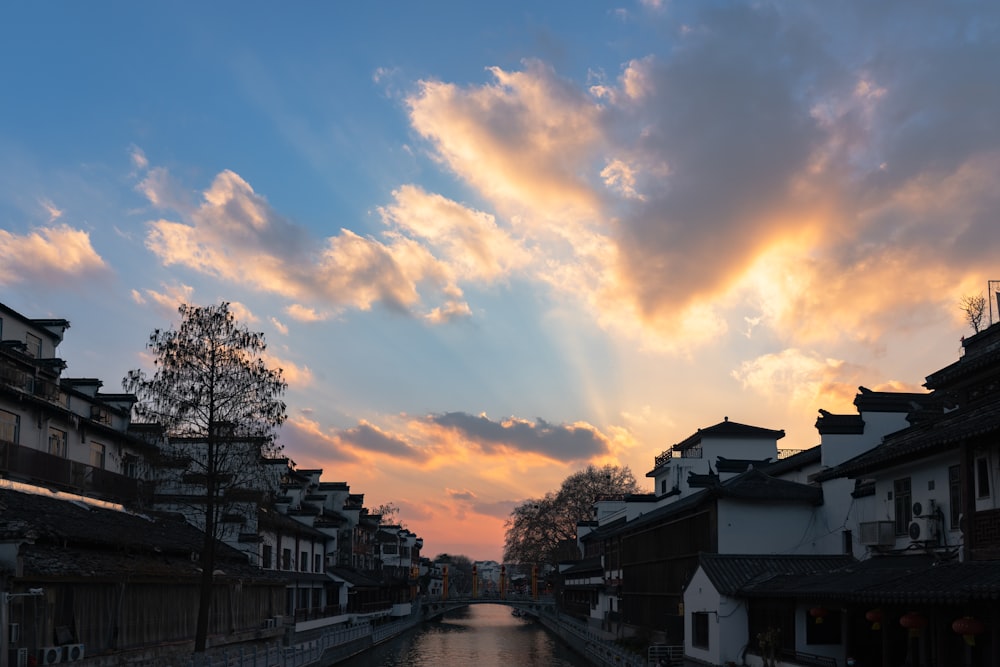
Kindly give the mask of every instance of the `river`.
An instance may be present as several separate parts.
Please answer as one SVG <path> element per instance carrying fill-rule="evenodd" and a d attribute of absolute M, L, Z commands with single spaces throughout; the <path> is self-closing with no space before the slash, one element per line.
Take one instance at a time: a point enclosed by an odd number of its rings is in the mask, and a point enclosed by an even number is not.
<path fill-rule="evenodd" d="M 512 616 L 510 607 L 490 604 L 477 604 L 451 612 L 438 621 L 425 623 L 418 628 L 337 665 L 337 667 L 583 667 L 591 665 L 536 622 Z"/>

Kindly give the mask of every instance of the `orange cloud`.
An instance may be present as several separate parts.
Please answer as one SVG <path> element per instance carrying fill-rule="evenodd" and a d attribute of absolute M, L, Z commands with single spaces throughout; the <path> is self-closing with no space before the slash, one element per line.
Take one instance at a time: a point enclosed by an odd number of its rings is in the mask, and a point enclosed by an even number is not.
<path fill-rule="evenodd" d="M 71 286 L 88 277 L 103 277 L 109 273 L 109 268 L 92 246 L 89 233 L 64 225 L 44 227 L 24 235 L 19 235 L 0 228 L 0 285 L 8 286 L 26 282 L 51 286 Z"/>

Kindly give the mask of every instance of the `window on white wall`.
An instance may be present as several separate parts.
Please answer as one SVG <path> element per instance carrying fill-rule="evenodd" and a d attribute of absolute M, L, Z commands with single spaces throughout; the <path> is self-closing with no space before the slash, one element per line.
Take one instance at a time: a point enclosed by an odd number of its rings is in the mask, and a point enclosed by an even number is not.
<path fill-rule="evenodd" d="M 67 435 L 66 431 L 52 427 L 49 427 L 49 441 L 48 450 L 51 455 L 65 458 L 67 454 Z"/>
<path fill-rule="evenodd" d="M 30 356 L 37 358 L 42 358 L 42 339 L 31 332 L 26 333 L 25 342 L 27 347 L 27 351 Z"/>
<path fill-rule="evenodd" d="M 704 612 L 696 612 L 691 614 L 692 646 L 705 649 L 709 648 L 709 614 Z"/>
<path fill-rule="evenodd" d="M 959 465 L 949 466 L 948 472 L 949 478 L 949 509 L 950 529 L 956 529 L 960 528 L 960 518 L 962 511 L 961 474 Z"/>
<path fill-rule="evenodd" d="M 976 478 L 976 490 L 977 498 L 986 498 L 990 497 L 990 472 L 987 457 L 978 457 L 975 462 Z"/>
<path fill-rule="evenodd" d="M 19 415 L 4 410 L 0 410 L 0 441 L 18 444 L 19 440 Z"/>
<path fill-rule="evenodd" d="M 896 535 L 907 535 L 912 518 L 912 504 L 911 481 L 909 477 L 905 478 L 894 480 L 893 485 L 895 532 Z"/>
<path fill-rule="evenodd" d="M 90 442 L 90 465 L 95 468 L 104 469 L 106 465 L 106 447 L 104 444 L 96 442 Z"/>

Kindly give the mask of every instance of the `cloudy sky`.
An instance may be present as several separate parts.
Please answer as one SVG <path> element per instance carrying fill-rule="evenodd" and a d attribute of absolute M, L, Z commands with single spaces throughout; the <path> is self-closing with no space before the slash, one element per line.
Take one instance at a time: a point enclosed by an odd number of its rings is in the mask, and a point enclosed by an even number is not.
<path fill-rule="evenodd" d="M 926 374 L 955 360 L 966 332 L 958 300 L 985 291 L 1000 255 L 1000 4 L 984 2 L 646 2 L 5 3 L 0 17 L 0 300 L 31 317 L 65 317 L 72 325 L 60 350 L 69 376 L 101 378 L 105 391 L 118 392 L 126 370 L 148 364 L 143 348 L 150 330 L 176 323 L 176 305 L 232 302 L 243 323 L 266 334 L 270 355 L 289 380 L 289 420 L 279 436 L 290 458 L 364 494 L 368 506 L 393 501 L 429 552 L 500 558 L 504 520 L 515 503 L 547 492 L 587 463 L 629 465 L 643 484 L 658 452 L 723 418 L 787 432 L 779 446 L 804 449 L 817 443 L 816 410 L 850 412 L 856 388 L 920 390 Z"/>

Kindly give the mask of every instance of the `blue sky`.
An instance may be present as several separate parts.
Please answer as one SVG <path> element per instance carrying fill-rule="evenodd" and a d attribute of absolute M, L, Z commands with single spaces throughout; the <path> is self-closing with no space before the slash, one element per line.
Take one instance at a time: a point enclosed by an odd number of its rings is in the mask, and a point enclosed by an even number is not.
<path fill-rule="evenodd" d="M 289 378 L 289 421 L 280 436 L 291 458 L 365 494 L 370 505 L 393 501 L 430 550 L 499 559 L 505 518 L 515 503 L 541 495 L 588 462 L 628 464 L 642 481 L 660 451 L 723 418 L 786 431 L 785 448 L 814 446 L 817 409 L 849 413 L 856 388 L 919 390 L 925 375 L 957 358 L 966 326 L 957 304 L 996 276 L 1000 159 L 1000 11 L 991 3 L 646 2 L 623 3 L 127 3 L 9 3 L 0 10 L 0 288 L 3 302 L 31 317 L 65 317 L 73 324 L 60 350 L 71 376 L 99 377 L 114 392 L 128 369 L 149 363 L 143 347 L 150 330 L 173 323 L 177 304 L 231 301 L 246 324 L 266 334 L 270 353 Z"/>

